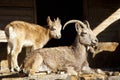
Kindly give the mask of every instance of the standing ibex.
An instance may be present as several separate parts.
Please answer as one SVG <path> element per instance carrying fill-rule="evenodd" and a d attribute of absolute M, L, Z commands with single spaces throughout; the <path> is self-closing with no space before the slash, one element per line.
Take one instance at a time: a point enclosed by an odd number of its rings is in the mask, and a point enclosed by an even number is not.
<path fill-rule="evenodd" d="M 47 66 L 51 71 L 56 72 L 59 70 L 67 70 L 68 73 L 73 74 L 77 74 L 77 72 L 81 71 L 81 69 L 86 61 L 87 57 L 87 47 L 89 46 L 93 46 L 97 44 L 98 42 L 98 40 L 90 28 L 88 22 L 84 22 L 84 23 L 78 20 L 71 20 L 67 22 L 66 23 L 63 28 L 70 23 L 76 23 L 75 26 L 76 32 L 77 30 L 77 35 L 73 44 L 70 46 L 57 47 L 51 48 L 44 48 L 35 50 L 28 56 L 26 58 L 24 62 L 23 72 L 24 70 L 24 72 L 29 74 L 30 75 L 34 75 L 34 74 L 38 68 L 38 67 L 43 65 L 43 64 Z M 74 72 L 71 72 L 71 69 L 75 69 L 73 70 L 72 71 Z"/>
<path fill-rule="evenodd" d="M 59 18 L 55 19 L 57 20 L 52 21 L 48 15 L 47 21 L 48 25 L 43 27 L 43 26 L 38 25 L 29 23 L 28 22 L 20 21 L 14 21 L 8 24 L 5 28 L 5 32 L 8 42 L 7 50 L 8 52 L 8 61 L 10 70 L 13 71 L 15 70 L 20 71 L 20 69 L 18 65 L 17 59 L 18 55 L 21 51 L 24 46 L 26 47 L 26 51 L 27 53 L 31 51 L 32 50 L 36 49 L 41 48 L 52 38 L 59 39 L 61 38 L 61 32 L 62 26 Z"/>

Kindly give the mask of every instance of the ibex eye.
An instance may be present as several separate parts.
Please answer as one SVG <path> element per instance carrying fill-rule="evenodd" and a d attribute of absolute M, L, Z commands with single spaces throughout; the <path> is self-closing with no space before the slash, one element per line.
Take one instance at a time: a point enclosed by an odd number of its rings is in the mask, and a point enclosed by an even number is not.
<path fill-rule="evenodd" d="M 85 32 L 82 32 L 81 35 L 84 36 L 88 33 Z"/>
<path fill-rule="evenodd" d="M 81 34 L 88 34 L 86 32 L 82 32 Z"/>
<path fill-rule="evenodd" d="M 55 28 L 51 28 L 52 31 L 57 30 Z"/>

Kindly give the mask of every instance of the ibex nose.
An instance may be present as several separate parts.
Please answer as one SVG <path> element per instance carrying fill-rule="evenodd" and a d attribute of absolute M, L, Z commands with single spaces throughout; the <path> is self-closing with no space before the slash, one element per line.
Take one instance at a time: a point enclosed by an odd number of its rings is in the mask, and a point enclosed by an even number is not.
<path fill-rule="evenodd" d="M 95 42 L 98 43 L 98 39 L 95 39 Z"/>
<path fill-rule="evenodd" d="M 61 38 L 61 35 L 58 35 L 56 36 L 58 40 L 59 39 Z"/>
<path fill-rule="evenodd" d="M 98 39 L 96 39 L 92 41 L 92 45 L 95 46 L 99 45 L 98 44 Z"/>

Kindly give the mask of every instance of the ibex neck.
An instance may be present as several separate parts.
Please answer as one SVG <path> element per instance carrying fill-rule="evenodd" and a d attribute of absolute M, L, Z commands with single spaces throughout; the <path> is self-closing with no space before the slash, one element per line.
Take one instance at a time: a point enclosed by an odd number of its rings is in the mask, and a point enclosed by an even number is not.
<path fill-rule="evenodd" d="M 79 38 L 79 36 L 77 36 L 72 46 L 73 52 L 74 55 L 76 59 L 75 66 L 77 67 L 76 70 L 79 71 L 80 71 L 83 64 L 86 60 L 87 59 L 87 55 L 86 46 L 80 43 Z"/>
<path fill-rule="evenodd" d="M 82 44 L 80 43 L 78 37 L 76 37 L 76 38 L 72 46 L 73 46 L 73 49 L 75 53 L 74 53 L 76 57 L 80 58 L 81 56 L 81 59 L 83 55 L 85 58 L 86 52 L 86 47 Z"/>
<path fill-rule="evenodd" d="M 47 43 L 51 38 L 49 34 L 50 32 L 47 28 L 46 30 L 45 28 L 44 32 L 45 32 L 43 37 L 42 35 L 43 40 L 43 44 L 46 45 Z"/>

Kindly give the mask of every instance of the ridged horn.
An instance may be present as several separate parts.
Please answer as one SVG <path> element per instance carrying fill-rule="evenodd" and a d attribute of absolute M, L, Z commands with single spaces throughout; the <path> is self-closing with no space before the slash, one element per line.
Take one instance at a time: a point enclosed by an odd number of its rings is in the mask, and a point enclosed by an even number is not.
<path fill-rule="evenodd" d="M 78 20 L 70 20 L 68 21 L 64 24 L 63 29 L 64 31 L 64 29 L 68 24 L 73 23 L 79 23 L 83 26 L 81 27 L 86 27 L 86 26 L 82 21 Z"/>
<path fill-rule="evenodd" d="M 89 23 L 87 20 L 84 20 L 84 23 L 88 26 L 86 27 L 90 28 L 90 24 Z"/>

